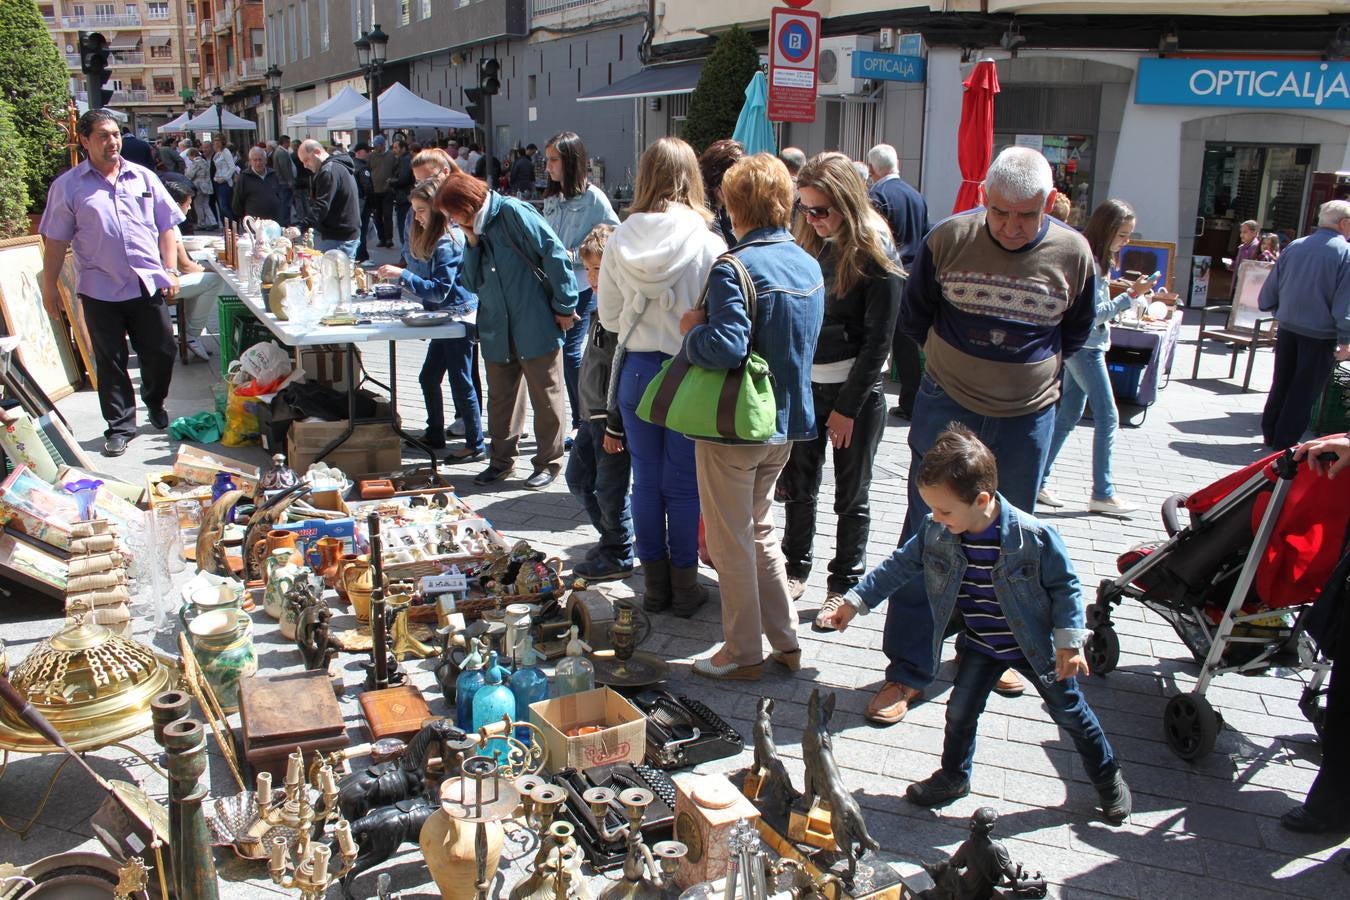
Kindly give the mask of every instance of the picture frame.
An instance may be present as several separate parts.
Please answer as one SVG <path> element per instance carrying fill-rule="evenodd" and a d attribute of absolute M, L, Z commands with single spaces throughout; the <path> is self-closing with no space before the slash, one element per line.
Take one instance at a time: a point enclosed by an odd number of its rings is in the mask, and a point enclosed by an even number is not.
<path fill-rule="evenodd" d="M 53 320 L 43 305 L 41 285 L 44 247 L 42 237 L 35 235 L 0 241 L 0 311 L 7 334 L 21 336 L 23 341 L 15 351 L 34 381 L 50 399 L 57 400 L 74 392 L 82 382 L 82 374 L 64 325 Z"/>
<path fill-rule="evenodd" d="M 1243 260 L 1235 275 L 1232 306 L 1228 327 L 1250 331 L 1254 329 L 1258 318 L 1266 318 L 1273 314 L 1260 311 L 1258 303 L 1260 293 L 1276 263 L 1256 260 Z"/>
<path fill-rule="evenodd" d="M 1162 273 L 1162 286 L 1170 293 L 1174 292 L 1174 269 L 1177 251 L 1175 242 L 1136 240 L 1131 239 L 1119 251 L 1119 266 L 1110 271 L 1111 277 L 1133 280 L 1141 276 L 1151 275 L 1155 270 Z"/>
<path fill-rule="evenodd" d="M 68 251 L 58 280 L 58 287 L 63 307 L 90 385 L 95 391 L 99 387 L 92 344 L 84 314 L 83 305 L 78 296 L 78 282 L 79 272 L 73 252 Z"/>
<path fill-rule="evenodd" d="M 36 541 L 29 540 L 26 536 L 6 528 L 0 534 L 0 572 L 17 584 L 49 597 L 61 600 L 65 599 L 68 573 L 68 562 Z"/>

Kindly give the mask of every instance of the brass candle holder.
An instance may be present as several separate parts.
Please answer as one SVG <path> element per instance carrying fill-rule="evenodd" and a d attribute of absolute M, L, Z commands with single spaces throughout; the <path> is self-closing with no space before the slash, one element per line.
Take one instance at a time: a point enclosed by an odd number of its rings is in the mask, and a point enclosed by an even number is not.
<path fill-rule="evenodd" d="M 642 837 L 641 824 L 647 808 L 655 799 L 651 791 L 637 788 L 626 789 L 617 795 L 628 822 L 614 830 L 604 825 L 605 816 L 616 795 L 608 788 L 593 788 L 583 793 L 582 798 L 590 807 L 601 837 L 607 841 L 626 840 L 627 852 L 623 865 L 623 879 L 610 885 L 600 894 L 600 900 L 664 900 L 678 896 L 679 891 L 675 884 L 675 871 L 680 861 L 688 852 L 686 845 L 677 841 L 662 841 L 649 848 Z"/>
<path fill-rule="evenodd" d="M 566 801 L 566 792 L 560 787 L 547 783 L 537 776 L 530 775 L 517 780 L 515 786 L 522 796 L 523 819 L 538 833 L 539 846 L 535 856 L 531 875 L 517 884 L 510 894 L 510 900 L 553 900 L 558 897 L 568 898 L 568 884 L 577 848 L 572 836 L 572 826 L 568 823 L 554 821 L 558 809 Z"/>
<path fill-rule="evenodd" d="M 274 883 L 288 890 L 299 890 L 303 900 L 321 900 L 328 888 L 352 868 L 358 853 L 348 822 L 342 818 L 337 806 L 338 788 L 332 767 L 326 762 L 320 762 L 313 780 L 319 793 L 318 804 L 311 798 L 309 785 L 305 782 L 304 753 L 298 748 L 289 755 L 281 803 L 277 803 L 272 787 L 272 775 L 264 770 L 257 776 L 258 826 L 269 832 L 278 828 L 294 834 L 292 839 L 285 833 L 273 834 L 268 841 L 269 857 L 269 872 Z M 328 821 L 337 821 L 334 830 L 341 862 L 337 872 L 328 871 L 332 852 L 328 846 L 313 840 L 316 822 L 321 830 Z"/>

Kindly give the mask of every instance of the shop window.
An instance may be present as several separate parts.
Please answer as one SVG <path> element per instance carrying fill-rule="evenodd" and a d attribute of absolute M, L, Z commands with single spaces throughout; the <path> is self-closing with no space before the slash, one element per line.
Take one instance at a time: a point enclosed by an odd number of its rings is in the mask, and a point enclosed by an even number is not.
<path fill-rule="evenodd" d="M 1041 152 L 1051 165 L 1056 189 L 1069 197 L 1071 204 L 1068 224 L 1081 229 L 1085 224 L 1093 209 L 1092 182 L 1094 176 L 1095 136 L 1086 134 L 1004 133 L 996 132 L 994 136 L 994 155 L 1011 146 L 1027 146 Z"/>

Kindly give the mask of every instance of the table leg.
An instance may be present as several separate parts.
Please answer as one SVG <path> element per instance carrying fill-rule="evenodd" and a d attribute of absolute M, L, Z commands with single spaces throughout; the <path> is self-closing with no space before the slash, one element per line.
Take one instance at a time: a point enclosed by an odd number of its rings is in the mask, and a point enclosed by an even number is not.
<path fill-rule="evenodd" d="M 315 462 L 321 461 L 345 442 L 353 434 L 355 426 L 356 402 L 356 394 L 360 384 L 355 378 L 357 359 L 357 349 L 355 344 L 346 344 L 346 350 L 348 365 L 347 371 L 353 374 L 351 386 L 348 391 L 348 412 L 345 429 L 341 434 L 327 445 L 315 458 Z"/>

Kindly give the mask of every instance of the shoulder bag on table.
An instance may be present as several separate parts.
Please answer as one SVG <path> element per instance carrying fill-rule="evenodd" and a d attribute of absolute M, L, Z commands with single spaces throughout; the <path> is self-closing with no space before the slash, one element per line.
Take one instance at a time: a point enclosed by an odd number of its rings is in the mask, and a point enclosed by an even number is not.
<path fill-rule="evenodd" d="M 765 442 L 775 434 L 777 407 L 768 362 L 754 350 L 757 297 L 752 278 L 742 262 L 731 252 L 718 257 L 714 265 L 725 263 L 731 266 L 739 282 L 751 325 L 746 356 L 741 365 L 730 369 L 708 369 L 692 364 L 683 351 L 665 362 L 644 393 L 636 411 L 642 419 L 694 438 L 707 438 L 751 442 Z M 707 287 L 706 283 L 695 308 L 706 307 Z"/>

